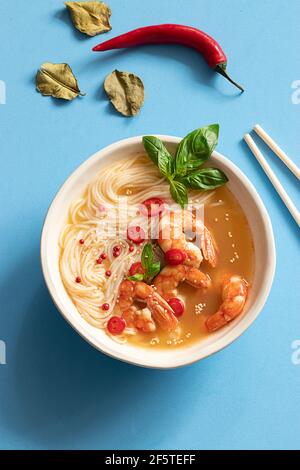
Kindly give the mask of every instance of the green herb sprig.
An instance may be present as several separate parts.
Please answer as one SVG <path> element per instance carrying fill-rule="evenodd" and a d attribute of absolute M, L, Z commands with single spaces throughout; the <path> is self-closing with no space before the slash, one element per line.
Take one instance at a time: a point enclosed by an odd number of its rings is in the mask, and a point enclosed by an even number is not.
<path fill-rule="evenodd" d="M 195 130 L 190 133 L 179 143 L 174 158 L 169 152 L 160 139 L 154 136 L 143 136 L 143 145 L 149 157 L 158 168 L 160 172 L 169 182 L 171 195 L 174 201 L 182 207 L 188 203 L 188 189 L 194 189 L 204 191 L 214 189 L 223 185 L 229 180 L 224 172 L 216 168 L 200 168 L 210 157 L 217 145 L 219 133 L 219 124 L 213 124 L 208 126 Z"/>
<path fill-rule="evenodd" d="M 129 276 L 128 279 L 134 281 L 144 281 L 149 284 L 153 279 L 160 271 L 161 268 L 160 261 L 156 261 L 154 258 L 154 254 L 153 247 L 151 243 L 146 243 L 142 251 L 141 258 L 141 263 L 145 273 L 137 273 L 133 276 Z"/>

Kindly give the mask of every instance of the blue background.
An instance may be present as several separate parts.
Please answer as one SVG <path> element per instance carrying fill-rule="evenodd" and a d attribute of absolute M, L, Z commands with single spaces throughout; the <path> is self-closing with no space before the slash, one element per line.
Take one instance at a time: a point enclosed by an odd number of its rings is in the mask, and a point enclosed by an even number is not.
<path fill-rule="evenodd" d="M 0 0 L 0 77 L 7 85 L 7 104 L 0 106 L 1 203 L 1 267 L 0 272 L 1 298 L 0 337 L 7 344 L 7 364 L 0 366 L 0 447 L 7 449 L 20 448 L 227 449 L 300 448 L 300 366 L 293 365 L 291 343 L 300 337 L 299 306 L 299 259 L 298 228 L 241 139 L 258 121 L 299 164 L 300 150 L 300 105 L 292 104 L 292 82 L 300 78 L 299 20 L 300 0 L 150 0 L 108 0 L 113 12 L 111 33 L 89 39 L 75 31 L 61 0 Z M 39 244 L 42 225 L 47 208 L 57 190 L 70 173 L 95 151 L 119 139 L 146 133 L 184 135 L 190 130 L 212 122 L 220 122 L 221 134 L 218 150 L 231 158 L 254 182 L 271 216 L 275 233 L 278 259 L 276 276 L 271 294 L 261 316 L 243 336 L 226 350 L 193 366 L 171 371 L 146 370 L 118 362 L 99 353 L 82 340 L 63 320 L 52 303 L 44 284 L 39 262 Z M 92 45 L 138 26 L 162 22 L 176 22 L 200 27 L 219 40 L 229 57 L 229 72 L 247 88 L 243 96 L 223 78 L 214 75 L 195 51 L 179 47 L 154 46 L 122 52 L 95 54 L 90 51 Z M 137 118 L 124 118 L 117 114 L 105 98 L 102 88 L 104 77 L 115 68 L 134 72 L 143 78 L 146 91 L 145 105 Z M 86 96 L 69 103 L 43 97 L 35 91 L 34 79 L 37 68 L 45 61 L 69 62 Z M 261 145 L 274 169 L 295 200 L 299 195 L 296 180 L 276 158 Z"/>

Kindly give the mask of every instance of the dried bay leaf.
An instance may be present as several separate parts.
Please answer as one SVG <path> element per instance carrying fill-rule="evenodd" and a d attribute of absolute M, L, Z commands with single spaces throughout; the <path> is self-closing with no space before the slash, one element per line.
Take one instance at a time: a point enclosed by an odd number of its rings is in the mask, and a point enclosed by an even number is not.
<path fill-rule="evenodd" d="M 98 1 L 88 1 L 86 2 L 65 2 L 66 7 L 69 9 L 74 26 L 81 32 L 86 34 L 90 36 L 94 36 L 98 34 L 106 32 L 111 30 L 111 26 L 109 20 L 111 15 L 111 11 L 108 5 L 102 2 Z"/>
<path fill-rule="evenodd" d="M 144 86 L 142 80 L 137 76 L 132 73 L 115 70 L 107 76 L 104 82 L 104 89 L 116 110 L 125 116 L 135 116 L 140 110 L 144 102 Z"/>
<path fill-rule="evenodd" d="M 85 95 L 80 92 L 76 78 L 73 73 L 71 68 L 68 64 L 62 63 L 63 64 L 43 63 L 36 75 L 36 88 L 43 96 L 50 96 L 67 100 L 72 100 L 81 95 Z"/>

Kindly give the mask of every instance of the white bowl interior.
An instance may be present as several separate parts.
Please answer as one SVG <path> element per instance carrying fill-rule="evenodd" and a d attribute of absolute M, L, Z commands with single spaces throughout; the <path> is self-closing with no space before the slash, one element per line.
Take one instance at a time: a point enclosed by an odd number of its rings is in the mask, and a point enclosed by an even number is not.
<path fill-rule="evenodd" d="M 254 187 L 241 171 L 230 161 L 215 151 L 210 162 L 225 171 L 229 178 L 229 188 L 237 198 L 247 216 L 252 233 L 255 253 L 255 269 L 254 280 L 247 303 L 245 313 L 225 328 L 209 336 L 201 342 L 177 349 L 165 349 L 139 348 L 137 353 L 137 347 L 130 344 L 120 345 L 109 338 L 103 330 L 97 329 L 82 319 L 67 293 L 61 279 L 59 269 L 59 255 L 58 238 L 66 220 L 71 203 L 82 194 L 88 183 L 92 181 L 100 170 L 110 162 L 127 158 L 133 154 L 143 151 L 141 137 L 134 137 L 114 144 L 98 152 L 84 163 L 72 174 L 61 188 L 50 206 L 43 229 L 41 245 L 41 255 L 43 272 L 50 293 L 56 305 L 65 318 L 87 341 L 100 350 L 116 358 L 132 363 L 148 367 L 167 368 L 177 367 L 194 362 L 222 349 L 233 341 L 243 333 L 255 319 L 261 310 L 267 298 L 273 279 L 275 268 L 275 248 L 272 228 L 269 217 L 263 204 Z M 166 136 L 160 136 L 172 152 L 180 139 L 176 137 Z"/>

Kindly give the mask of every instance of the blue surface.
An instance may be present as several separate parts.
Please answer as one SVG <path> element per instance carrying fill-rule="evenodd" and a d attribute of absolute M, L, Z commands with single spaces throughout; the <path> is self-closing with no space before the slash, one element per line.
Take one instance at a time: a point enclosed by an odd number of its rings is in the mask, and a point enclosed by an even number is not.
<path fill-rule="evenodd" d="M 299 305 L 299 230 L 240 138 L 258 122 L 267 129 L 299 164 L 300 154 L 300 106 L 292 103 L 292 82 L 300 78 L 299 20 L 300 0 L 265 0 L 153 0 L 149 3 L 138 0 L 110 0 L 113 31 L 97 38 L 86 38 L 73 29 L 61 0 L 1 0 L 0 9 L 0 80 L 6 81 L 7 103 L 0 106 L 1 213 L 1 300 L 0 339 L 6 342 L 7 364 L 0 366 L 0 447 L 5 449 L 24 448 L 157 448 L 182 449 L 300 448 L 300 366 L 292 363 L 292 342 L 300 338 Z M 119 139 L 145 133 L 183 135 L 192 129 L 211 122 L 220 122 L 221 136 L 218 150 L 231 158 L 254 182 L 270 214 L 274 227 L 278 257 L 276 278 L 268 301 L 261 316 L 241 338 L 223 352 L 190 367 L 166 372 L 146 370 L 118 362 L 99 353 L 82 340 L 61 318 L 51 301 L 44 284 L 39 263 L 39 243 L 42 224 L 48 206 L 59 186 L 76 167 L 97 150 Z M 215 77 L 197 53 L 180 47 L 151 47 L 102 55 L 90 53 L 90 48 L 101 41 L 135 27 L 161 22 L 176 22 L 198 26 L 217 38 L 229 56 L 229 70 L 234 78 L 245 85 L 246 91 L 241 97 L 222 77 Z M 102 92 L 103 78 L 115 68 L 132 71 L 143 77 L 146 91 L 146 104 L 137 118 L 127 119 L 117 115 Z M 87 96 L 70 103 L 62 103 L 35 93 L 34 81 L 36 69 L 45 61 L 69 62 Z M 295 179 L 270 152 L 266 152 L 270 162 L 294 199 L 300 198 Z"/>

